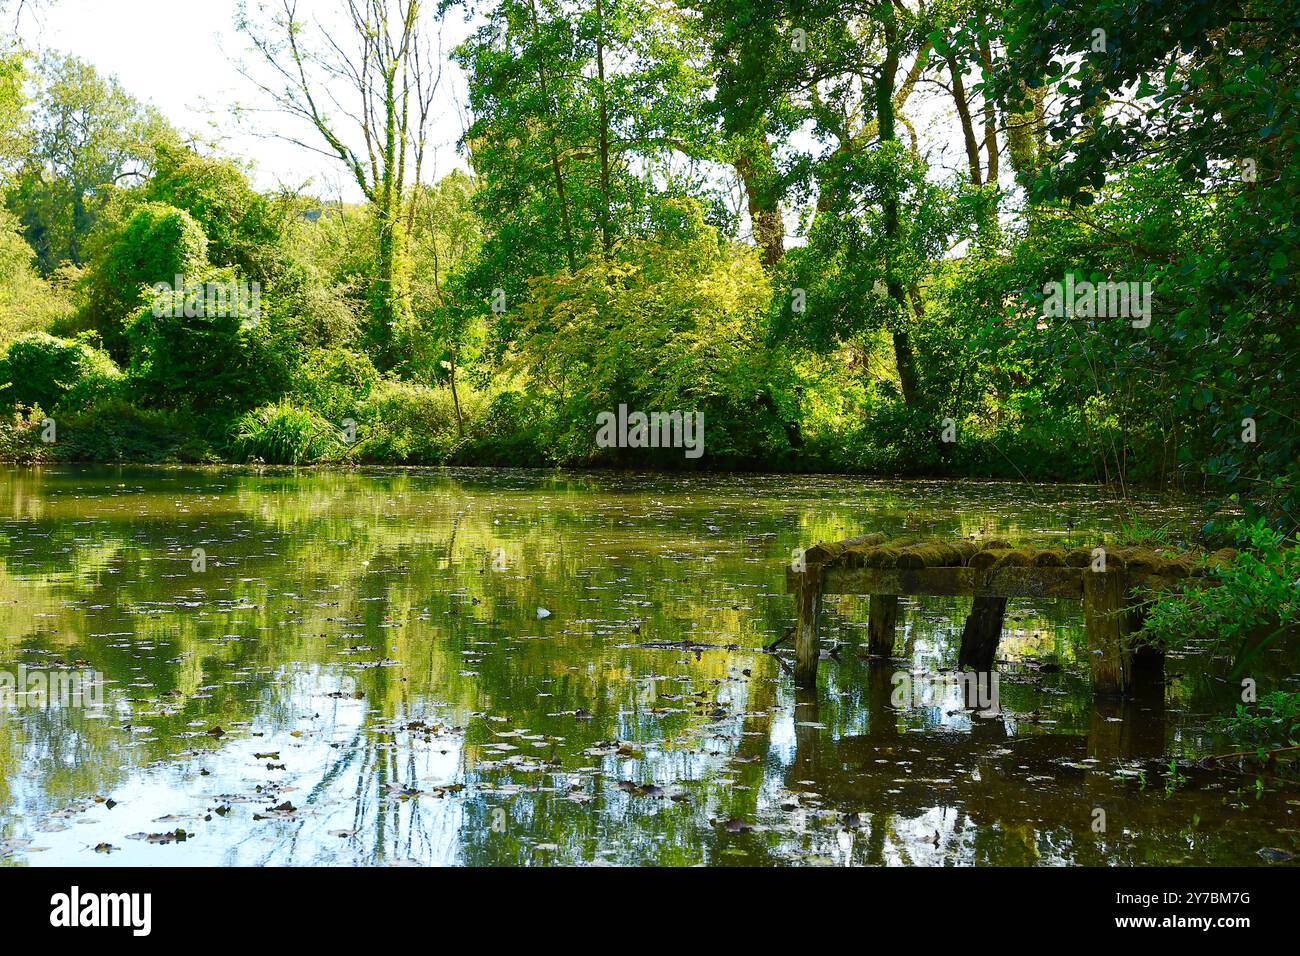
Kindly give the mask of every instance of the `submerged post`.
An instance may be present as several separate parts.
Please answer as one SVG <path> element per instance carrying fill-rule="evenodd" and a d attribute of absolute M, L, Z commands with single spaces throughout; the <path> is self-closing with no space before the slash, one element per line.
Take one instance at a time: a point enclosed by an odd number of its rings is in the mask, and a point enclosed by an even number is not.
<path fill-rule="evenodd" d="M 1125 573 L 1117 571 L 1096 571 L 1086 570 L 1083 575 L 1084 606 L 1093 694 L 1100 696 L 1122 696 L 1128 688 L 1129 661 L 1128 652 L 1124 645 L 1127 628 L 1127 615 L 1124 607 Z"/>
<path fill-rule="evenodd" d="M 798 594 L 798 619 L 796 633 L 796 648 L 795 679 L 798 686 L 806 688 L 815 688 L 817 667 L 820 653 L 818 623 L 822 601 L 822 567 L 817 564 L 808 564 L 800 579 Z"/>
<path fill-rule="evenodd" d="M 898 613 L 898 595 L 872 594 L 869 598 L 869 617 L 868 626 L 869 642 L 868 651 L 873 656 L 888 657 L 893 655 Z"/>
<path fill-rule="evenodd" d="M 971 670 L 978 672 L 992 672 L 1003 626 L 1007 601 L 1005 597 L 978 595 L 974 599 L 971 613 L 967 616 L 960 643 L 958 669 Z"/>
<path fill-rule="evenodd" d="M 1126 610 L 1124 639 L 1129 643 L 1130 683 L 1129 690 L 1130 694 L 1146 696 L 1163 695 L 1165 680 L 1165 657 L 1164 648 L 1145 638 L 1139 642 L 1134 638 L 1144 627 L 1147 614 L 1151 606 L 1151 601 L 1134 601 L 1131 593 L 1125 597 L 1128 603 Z"/>

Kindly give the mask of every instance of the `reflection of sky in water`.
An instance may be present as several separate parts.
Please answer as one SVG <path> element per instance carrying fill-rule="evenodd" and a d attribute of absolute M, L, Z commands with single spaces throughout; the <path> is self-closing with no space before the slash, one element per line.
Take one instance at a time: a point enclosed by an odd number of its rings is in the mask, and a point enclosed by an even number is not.
<path fill-rule="evenodd" d="M 1258 862 L 1256 851 L 1297 827 L 1294 790 L 1271 785 L 1256 798 L 1252 780 L 1187 771 L 1188 781 L 1167 792 L 1159 767 L 1216 749 L 1206 717 L 1230 709 L 1231 691 L 1197 654 L 1175 662 L 1168 704 L 1094 705 L 1087 687 L 1078 607 L 1012 600 L 1002 643 L 998 717 L 972 717 L 950 675 L 966 605 L 959 599 L 903 599 L 896 662 L 874 666 L 864 659 L 866 600 L 843 596 L 827 600 L 820 690 L 811 698 L 792 687 L 787 656 L 760 652 L 793 621 L 782 573 L 792 548 L 869 531 L 1079 542 L 1122 527 L 1124 512 L 1094 489 L 781 476 L 673 477 L 434 472 L 357 474 L 64 468 L 0 474 L 0 668 L 90 666 L 106 675 L 105 712 L 11 710 L 0 715 L 0 859 L 11 863 L 178 864 L 826 863 L 831 864 Z M 1133 511 L 1178 532 L 1202 519 L 1191 504 L 1154 497 L 1136 500 Z M 934 697 L 891 706 L 896 671 L 936 684 Z M 1295 660 L 1273 653 L 1261 689 L 1295 675 Z M 1089 829 L 1093 805 L 1108 806 L 1115 830 L 1100 838 Z M 208 568 L 192 571 L 193 548 L 203 548 Z M 179 829 L 184 842 L 150 842 Z"/>
<path fill-rule="evenodd" d="M 309 730 L 272 752 L 255 723 L 247 736 L 180 762 L 149 764 L 113 792 L 114 807 L 92 801 L 85 812 L 51 821 L 59 830 L 39 828 L 35 840 L 51 858 L 74 856 L 81 864 L 157 865 L 162 847 L 145 840 L 113 840 L 118 852 L 85 854 L 103 834 L 154 834 L 181 829 L 200 836 L 165 847 L 185 849 L 173 862 L 185 865 L 342 865 L 370 862 L 375 848 L 365 844 L 384 794 L 358 800 L 355 795 L 372 789 L 363 760 L 349 754 L 348 747 L 364 734 L 365 704 L 356 700 L 335 700 L 325 696 L 352 682 L 328 675 L 301 673 L 286 677 L 284 690 L 317 709 Z M 459 804 L 451 800 L 393 801 L 385 825 L 391 831 L 383 849 L 397 855 L 393 861 L 429 859 L 455 863 L 461 812 Z M 460 742 L 448 740 L 414 755 L 410 768 L 421 785 L 446 786 L 462 779 Z M 232 812 L 237 804 L 266 818 L 254 831 L 246 828 Z M 291 814 L 271 809 L 287 800 L 300 808 Z M 286 771 L 261 773 L 268 763 L 285 765 Z M 278 785 L 257 794 L 271 780 Z M 193 808 L 177 814 L 176 807 Z"/>

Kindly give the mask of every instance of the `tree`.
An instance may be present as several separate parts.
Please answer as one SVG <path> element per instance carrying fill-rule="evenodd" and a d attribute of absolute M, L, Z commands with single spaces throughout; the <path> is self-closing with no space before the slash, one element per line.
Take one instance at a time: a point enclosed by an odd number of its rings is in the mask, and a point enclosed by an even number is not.
<path fill-rule="evenodd" d="M 302 205 L 291 196 L 266 196 L 253 189 L 244 170 L 234 161 L 221 157 L 201 155 L 197 150 L 168 135 L 153 143 L 153 174 L 138 192 L 141 201 L 162 203 L 185 211 L 198 222 L 207 238 L 207 259 L 215 267 L 235 267 L 249 280 L 265 284 L 275 281 L 286 267 L 286 236 Z"/>
<path fill-rule="evenodd" d="M 696 236 L 626 240 L 609 257 L 597 256 L 575 273 L 560 272 L 538 280 L 535 296 L 521 309 L 526 327 L 517 360 L 533 376 L 538 388 L 561 409 L 554 444 L 558 460 L 585 461 L 597 455 L 591 426 L 599 412 L 616 410 L 621 402 L 636 410 L 702 412 L 708 431 L 708 456 L 721 461 L 756 461 L 785 451 L 785 425 L 778 413 L 790 376 L 767 348 L 764 315 L 772 290 L 755 248 L 724 241 L 701 223 Z M 681 464 L 681 450 L 662 450 L 654 454 L 661 464 Z"/>
<path fill-rule="evenodd" d="M 1015 0 L 1009 13 L 1009 55 L 1006 97 L 1023 112 L 1040 92 L 1047 98 L 1047 137 L 1060 148 L 1060 158 L 1033 176 L 1032 194 L 1084 229 L 1092 252 L 1129 278 L 1152 282 L 1153 314 L 1148 327 L 1108 329 L 1106 335 L 1074 334 L 1068 356 L 1113 370 L 1097 379 L 1098 392 L 1124 391 L 1172 416 L 1161 431 L 1178 437 L 1181 466 L 1191 474 L 1207 474 L 1288 534 L 1300 525 L 1300 440 L 1292 411 L 1300 405 L 1300 310 L 1294 291 L 1300 276 L 1300 162 L 1300 70 L 1292 53 L 1300 36 L 1293 4 L 1280 0 L 1218 0 L 1186 6 L 1151 2 L 1117 6 L 1100 0 L 1043 8 L 1034 0 Z"/>
<path fill-rule="evenodd" d="M 707 204 L 698 179 L 671 169 L 672 158 L 707 155 L 709 135 L 698 110 L 708 79 L 696 69 L 690 37 L 671 8 L 624 0 L 504 0 L 493 8 L 484 24 L 453 53 L 468 75 L 473 121 L 463 140 L 478 179 L 475 201 L 483 221 L 491 226 L 473 285 L 484 297 L 501 288 L 508 302 L 525 298 L 529 278 L 579 268 L 593 255 L 609 256 L 618 241 L 686 227 L 679 199 L 689 196 Z"/>
<path fill-rule="evenodd" d="M 159 283 L 173 284 L 177 276 L 196 280 L 208 270 L 207 248 L 208 243 L 201 226 L 185 211 L 160 203 L 148 203 L 136 209 L 124 223 L 102 239 L 91 266 L 84 278 L 84 299 L 81 310 L 83 327 L 98 331 L 105 347 L 117 362 L 125 363 L 129 357 L 126 330 L 127 320 L 143 306 L 153 301 L 150 286 Z"/>
<path fill-rule="evenodd" d="M 407 356 L 408 370 L 418 378 L 442 379 L 444 367 L 452 395 L 459 438 L 464 436 L 464 420 L 458 385 L 458 368 L 473 327 L 480 316 L 465 286 L 466 273 L 482 245 L 482 224 L 473 208 L 474 181 L 457 169 L 431 187 L 420 187 L 412 202 L 412 256 L 414 267 L 415 308 L 408 340 L 401 352 Z"/>
<path fill-rule="evenodd" d="M 7 178 L 17 170 L 30 148 L 32 140 L 32 131 L 27 113 L 28 99 L 24 86 L 27 76 L 25 56 L 20 50 L 10 50 L 0 53 L 0 174 Z"/>
<path fill-rule="evenodd" d="M 297 0 L 282 0 L 277 4 L 259 4 L 260 18 L 254 20 L 242 6 L 238 24 L 271 72 L 265 81 L 247 69 L 244 73 L 270 98 L 276 109 L 304 123 L 317 138 L 318 146 L 291 132 L 276 135 L 341 162 L 368 202 L 373 216 L 378 267 L 371 291 L 373 316 L 367 332 L 378 366 L 390 369 L 398 360 L 391 347 L 394 330 L 410 318 L 411 304 L 409 257 L 409 187 L 419 180 L 426 150 L 428 125 L 441 73 L 424 33 L 422 0 L 340 0 L 341 14 L 348 32 L 340 35 L 317 19 L 310 22 L 299 16 Z M 344 106 L 339 89 L 346 90 L 351 104 Z"/>
<path fill-rule="evenodd" d="M 62 261 L 79 266 L 84 263 L 84 243 L 113 188 L 146 178 L 149 171 L 150 142 L 167 128 L 160 114 L 126 94 L 115 79 L 102 77 L 92 66 L 72 56 L 49 52 L 39 59 L 35 75 L 36 90 L 31 104 L 32 146 L 9 197 L 10 208 L 20 216 L 28 241 L 36 251 L 40 270 L 48 276 Z"/>
<path fill-rule="evenodd" d="M 898 193 L 913 177 L 889 174 L 886 167 L 895 160 L 910 164 L 894 149 L 899 125 L 911 128 L 902 110 L 927 65 L 930 52 L 926 16 L 890 1 L 834 2 L 830 0 L 788 0 L 779 4 L 743 5 L 744 18 L 732 30 L 719 30 L 714 57 L 722 65 L 717 102 L 726 127 L 757 149 L 761 160 L 772 154 L 758 138 L 771 129 L 811 131 L 813 146 L 798 150 L 781 175 L 770 170 L 746 183 L 752 210 L 770 218 L 779 214 L 781 193 L 792 190 L 817 196 L 809 234 L 811 246 L 826 241 L 837 251 L 824 255 L 811 248 L 806 262 L 844 255 L 842 275 L 876 276 L 892 304 L 880 317 L 891 338 L 902 395 L 909 406 L 922 402 L 921 374 L 909 331 L 921 304 L 919 290 L 903 281 L 904 243 L 900 227 Z M 861 328 L 857 316 L 839 332 L 847 339 Z M 863 226 L 870 230 L 870 259 L 865 257 Z M 884 164 L 870 154 L 882 149 L 890 159 Z M 767 259 L 776 260 L 774 242 L 769 238 Z M 860 234 L 846 245 L 847 230 Z"/>

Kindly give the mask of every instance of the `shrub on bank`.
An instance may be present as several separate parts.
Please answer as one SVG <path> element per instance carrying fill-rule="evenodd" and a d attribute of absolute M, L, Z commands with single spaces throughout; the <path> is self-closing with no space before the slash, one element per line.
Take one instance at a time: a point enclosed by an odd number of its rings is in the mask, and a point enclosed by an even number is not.
<path fill-rule="evenodd" d="M 0 358 L 0 400 L 17 405 L 55 409 L 62 407 L 82 407 L 109 393 L 122 379 L 122 374 L 107 354 L 84 341 L 58 338 L 44 333 L 33 333 L 11 343 Z"/>
<path fill-rule="evenodd" d="M 380 381 L 380 376 L 371 361 L 365 354 L 345 349 L 322 349 L 312 350 L 298 368 L 293 389 L 293 397 L 298 404 L 311 409 L 330 421 L 341 424 L 346 417 L 356 417 L 360 405 Z"/>
<path fill-rule="evenodd" d="M 433 388 L 419 384 L 389 379 L 381 382 L 367 397 L 360 407 L 355 458 L 362 462 L 380 464 L 442 464 L 450 460 L 460 442 L 454 399 L 449 388 Z M 461 404 L 462 422 L 471 417 L 472 411 Z"/>
<path fill-rule="evenodd" d="M 206 442 L 196 433 L 193 422 L 180 414 L 164 410 L 142 409 L 123 397 L 109 396 L 84 408 L 70 411 L 58 419 L 58 440 L 52 450 L 53 456 L 62 461 L 167 463 L 201 463 L 215 460 L 216 456 Z"/>
<path fill-rule="evenodd" d="M 42 441 L 43 421 L 47 416 L 38 408 L 26 408 L 16 407 L 0 420 L 0 460 L 21 465 L 39 464 L 49 460 L 52 454 L 52 446 Z"/>
<path fill-rule="evenodd" d="M 1211 640 L 1234 656 L 1234 674 L 1238 674 L 1270 647 L 1296 639 L 1300 631 L 1300 536 L 1288 536 L 1269 527 L 1263 518 L 1252 524 L 1236 523 L 1228 530 L 1242 548 L 1232 560 L 1216 567 L 1214 575 L 1188 581 L 1177 593 L 1157 599 L 1146 617 L 1145 630 L 1154 638 L 1170 648 L 1180 648 L 1197 639 Z"/>
<path fill-rule="evenodd" d="M 551 460 L 546 452 L 543 436 L 546 432 L 546 409 L 525 393 L 507 389 L 490 398 L 468 427 L 466 441 L 455 450 L 454 463 L 468 465 L 534 467 L 549 464 Z"/>
<path fill-rule="evenodd" d="M 334 460 L 343 456 L 347 449 L 341 429 L 313 411 L 296 405 L 287 399 L 246 412 L 235 423 L 232 449 L 239 462 L 260 461 L 267 464 L 292 465 Z"/>

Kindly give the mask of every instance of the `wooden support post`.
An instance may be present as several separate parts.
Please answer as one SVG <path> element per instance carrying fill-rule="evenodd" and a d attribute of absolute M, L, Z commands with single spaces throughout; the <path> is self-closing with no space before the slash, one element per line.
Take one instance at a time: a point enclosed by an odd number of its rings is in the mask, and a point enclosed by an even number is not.
<path fill-rule="evenodd" d="M 1127 636 L 1127 614 L 1124 604 L 1126 595 L 1125 574 L 1119 571 L 1084 572 L 1084 606 L 1093 692 L 1095 696 L 1120 696 L 1128 692 L 1131 662 L 1125 643 Z"/>
<path fill-rule="evenodd" d="M 795 724 L 794 728 L 795 752 L 792 769 L 794 779 L 813 780 L 821 779 L 822 767 L 821 755 L 822 743 L 822 732 L 819 726 L 819 705 L 816 688 L 797 686 L 795 690 Z"/>
<path fill-rule="evenodd" d="M 796 649 L 795 680 L 798 687 L 815 688 L 820 647 L 818 625 L 822 601 L 822 567 L 811 563 L 802 574 L 798 595 L 798 620 L 796 628 Z"/>
<path fill-rule="evenodd" d="M 1132 645 L 1130 654 L 1131 672 L 1131 693 L 1146 696 L 1163 696 L 1165 680 L 1165 656 L 1163 648 L 1147 640 Z M 1125 637 L 1129 640 L 1143 628 L 1146 616 L 1152 602 L 1131 603 L 1126 612 Z"/>
<path fill-rule="evenodd" d="M 868 652 L 874 656 L 886 657 L 893 656 L 898 612 L 898 599 L 897 595 L 872 594 L 869 599 L 869 620 L 868 624 L 869 642 Z"/>
<path fill-rule="evenodd" d="M 966 620 L 961 639 L 958 663 L 958 669 L 982 672 L 992 672 L 1004 620 L 1007 598 L 991 596 L 975 596 L 971 612 Z"/>

